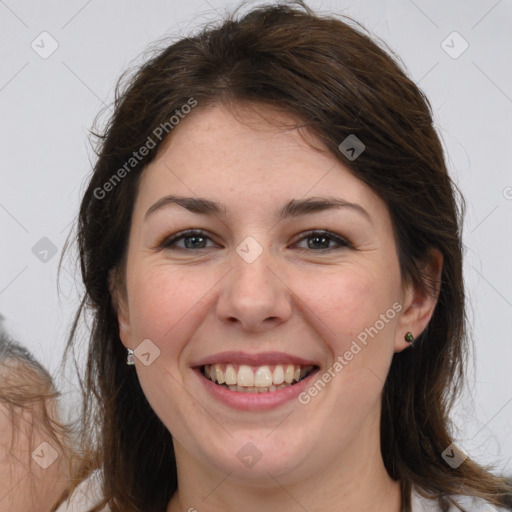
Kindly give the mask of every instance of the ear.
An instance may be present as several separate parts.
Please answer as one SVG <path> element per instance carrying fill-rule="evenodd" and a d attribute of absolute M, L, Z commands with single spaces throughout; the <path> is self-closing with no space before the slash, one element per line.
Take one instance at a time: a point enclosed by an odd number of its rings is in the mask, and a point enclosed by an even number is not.
<path fill-rule="evenodd" d="M 396 352 L 400 352 L 411 345 L 403 338 L 407 332 L 411 332 L 416 339 L 427 326 L 433 314 L 439 295 L 441 283 L 441 277 L 443 262 L 443 256 L 439 250 L 431 248 L 425 258 L 420 263 L 419 267 L 421 271 L 422 275 L 423 286 L 411 284 L 406 285 L 404 292 L 403 308 L 402 313 L 397 326 L 394 350 Z"/>
<path fill-rule="evenodd" d="M 117 268 L 114 268 L 109 271 L 108 280 L 109 290 L 111 295 L 114 308 L 116 310 L 119 327 L 119 336 L 123 344 L 127 348 L 131 348 L 130 331 L 130 322 L 128 305 L 127 303 L 126 290 L 122 282 L 122 276 Z"/>

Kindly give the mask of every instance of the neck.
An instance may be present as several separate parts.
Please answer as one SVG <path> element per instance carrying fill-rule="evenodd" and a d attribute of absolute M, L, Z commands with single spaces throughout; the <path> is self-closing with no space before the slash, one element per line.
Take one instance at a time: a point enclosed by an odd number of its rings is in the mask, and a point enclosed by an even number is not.
<path fill-rule="evenodd" d="M 235 479 L 236 469 L 227 474 L 221 472 L 194 459 L 190 455 L 179 443 L 175 441 L 179 487 L 169 504 L 167 512 L 216 512 L 220 510 L 227 512 L 258 512 L 262 510 L 286 510 L 316 512 L 359 512 L 363 510 L 377 510 L 385 512 L 399 512 L 401 505 L 400 484 L 390 478 L 384 466 L 381 454 L 379 429 L 373 423 L 360 431 L 349 447 L 333 456 L 321 469 L 308 472 L 307 478 L 301 477 L 296 478 L 291 474 L 277 478 L 270 475 L 266 481 L 245 484 Z M 378 427 L 378 418 L 374 418 Z"/>

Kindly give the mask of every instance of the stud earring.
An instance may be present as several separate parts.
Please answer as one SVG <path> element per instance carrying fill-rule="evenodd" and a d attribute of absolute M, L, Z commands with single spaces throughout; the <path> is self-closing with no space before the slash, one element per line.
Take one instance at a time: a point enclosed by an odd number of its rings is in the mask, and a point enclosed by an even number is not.
<path fill-rule="evenodd" d="M 408 341 L 406 342 L 411 343 L 411 347 L 413 344 L 415 339 L 412 333 L 411 332 L 407 332 L 404 337 L 405 341 Z"/>
<path fill-rule="evenodd" d="M 127 353 L 126 364 L 129 365 L 133 365 L 135 364 L 133 350 L 129 349 L 127 349 Z"/>

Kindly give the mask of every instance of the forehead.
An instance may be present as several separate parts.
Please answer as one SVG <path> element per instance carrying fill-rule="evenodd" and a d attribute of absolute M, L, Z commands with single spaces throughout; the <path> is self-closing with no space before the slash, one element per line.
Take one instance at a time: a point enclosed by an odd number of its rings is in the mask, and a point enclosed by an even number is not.
<path fill-rule="evenodd" d="M 219 105 L 199 108 L 184 118 L 164 143 L 154 161 L 144 170 L 139 190 L 140 200 L 145 204 L 168 193 L 178 193 L 189 196 L 195 195 L 232 204 L 242 210 L 249 205 L 259 204 L 263 208 L 276 202 L 282 203 L 284 197 L 290 199 L 311 196 L 338 195 L 348 200 L 365 204 L 379 202 L 383 204 L 370 187 L 354 176 L 342 162 L 333 156 L 314 134 L 296 128 L 297 119 L 265 106 L 241 106 L 234 109 Z"/>

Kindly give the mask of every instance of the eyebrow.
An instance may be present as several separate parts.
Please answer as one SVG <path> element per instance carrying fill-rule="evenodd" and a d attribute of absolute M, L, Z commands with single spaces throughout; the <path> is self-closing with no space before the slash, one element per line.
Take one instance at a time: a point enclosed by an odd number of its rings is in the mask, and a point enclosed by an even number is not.
<path fill-rule="evenodd" d="M 371 218 L 367 211 L 357 203 L 353 203 L 337 197 L 312 197 L 305 199 L 294 199 L 287 202 L 279 211 L 278 216 L 282 221 L 290 217 L 295 217 L 334 209 L 349 208 L 363 215 L 371 224 Z M 160 199 L 148 209 L 145 215 L 145 219 L 155 212 L 165 207 L 173 205 L 178 205 L 193 213 L 207 215 L 217 215 L 222 217 L 226 216 L 227 209 L 225 205 L 216 202 L 205 198 L 168 195 Z"/>

